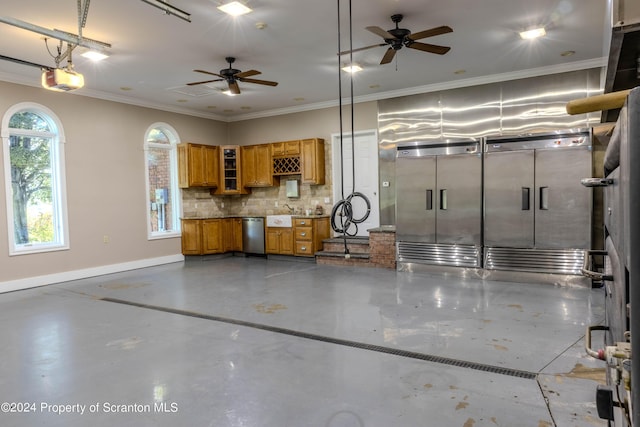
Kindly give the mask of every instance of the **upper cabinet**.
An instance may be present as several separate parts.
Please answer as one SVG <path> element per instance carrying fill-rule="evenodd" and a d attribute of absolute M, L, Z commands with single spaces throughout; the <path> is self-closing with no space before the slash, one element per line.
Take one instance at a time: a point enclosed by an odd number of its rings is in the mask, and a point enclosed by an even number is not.
<path fill-rule="evenodd" d="M 243 182 L 244 187 L 268 187 L 274 185 L 274 180 L 272 172 L 272 148 L 270 144 L 259 144 L 261 145 L 241 146 Z"/>
<path fill-rule="evenodd" d="M 177 150 L 178 154 L 178 182 L 180 188 L 197 187 L 205 187 L 214 188 L 219 186 L 219 147 L 199 144 L 187 143 L 178 144 Z"/>
<path fill-rule="evenodd" d="M 321 185 L 325 183 L 325 164 L 324 139 L 314 138 L 300 141 L 301 159 L 301 182 L 316 185 Z"/>
<path fill-rule="evenodd" d="M 294 141 L 276 142 L 271 144 L 273 156 L 296 156 L 300 155 L 300 141 L 296 140 Z"/>
<path fill-rule="evenodd" d="M 220 195 L 247 194 L 250 192 L 243 186 L 242 179 L 242 160 L 239 146 L 220 146 L 220 184 L 216 190 L 211 194 Z"/>

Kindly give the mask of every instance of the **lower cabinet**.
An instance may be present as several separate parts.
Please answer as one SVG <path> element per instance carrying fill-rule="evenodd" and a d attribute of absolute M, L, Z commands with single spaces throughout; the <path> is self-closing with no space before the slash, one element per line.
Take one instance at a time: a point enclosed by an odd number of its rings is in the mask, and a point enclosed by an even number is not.
<path fill-rule="evenodd" d="M 182 251 L 183 255 L 196 255 L 215 254 L 233 251 L 242 251 L 242 222 L 241 218 L 227 218 L 221 219 L 218 218 L 214 219 L 182 219 Z"/>
<path fill-rule="evenodd" d="M 284 227 L 267 227 L 266 229 L 265 250 L 267 254 L 271 254 L 294 255 L 294 250 L 293 229 Z"/>
<path fill-rule="evenodd" d="M 321 251 L 323 246 L 323 240 L 329 237 L 329 218 L 324 217 L 322 218 L 294 218 L 295 242 L 295 256 L 314 256 L 316 252 Z"/>

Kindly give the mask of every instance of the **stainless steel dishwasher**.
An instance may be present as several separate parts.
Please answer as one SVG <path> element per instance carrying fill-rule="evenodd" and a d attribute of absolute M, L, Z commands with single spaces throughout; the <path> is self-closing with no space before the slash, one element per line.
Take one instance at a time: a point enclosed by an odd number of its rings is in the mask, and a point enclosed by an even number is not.
<path fill-rule="evenodd" d="M 264 218 L 260 217 L 248 217 L 242 219 L 243 243 L 243 252 L 250 254 L 265 254 Z"/>

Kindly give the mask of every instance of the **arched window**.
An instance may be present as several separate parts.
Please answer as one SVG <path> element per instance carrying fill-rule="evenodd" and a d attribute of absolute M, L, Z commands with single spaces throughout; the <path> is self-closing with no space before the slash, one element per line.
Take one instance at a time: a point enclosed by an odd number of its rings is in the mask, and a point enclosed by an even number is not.
<path fill-rule="evenodd" d="M 68 236 L 64 156 L 64 133 L 60 122 L 53 112 L 43 106 L 32 103 L 20 103 L 9 109 L 3 117 L 1 133 L 3 146 L 4 170 L 6 191 L 7 219 L 10 255 L 15 255 L 69 249 Z"/>
<path fill-rule="evenodd" d="M 179 141 L 176 131 L 166 123 L 156 123 L 147 130 L 144 144 L 146 168 L 147 208 L 148 239 L 175 237 L 180 235 L 179 219 L 180 213 L 180 192 L 178 186 L 177 153 L 177 145 Z"/>

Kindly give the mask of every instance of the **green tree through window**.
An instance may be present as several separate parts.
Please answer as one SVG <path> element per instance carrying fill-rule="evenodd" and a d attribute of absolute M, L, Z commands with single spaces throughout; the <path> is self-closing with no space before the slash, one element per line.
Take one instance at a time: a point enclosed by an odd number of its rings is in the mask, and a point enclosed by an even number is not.
<path fill-rule="evenodd" d="M 9 216 L 13 230 L 12 253 L 23 253 L 46 250 L 51 250 L 66 246 L 65 235 L 66 225 L 62 200 L 63 190 L 60 164 L 61 160 L 61 150 L 56 127 L 50 117 L 33 109 L 23 109 L 11 114 L 8 123 L 8 129 L 3 129 L 3 135 L 8 136 L 4 146 L 9 148 L 4 154 L 8 159 L 4 166 L 9 168 L 5 175 L 7 183 Z"/>

